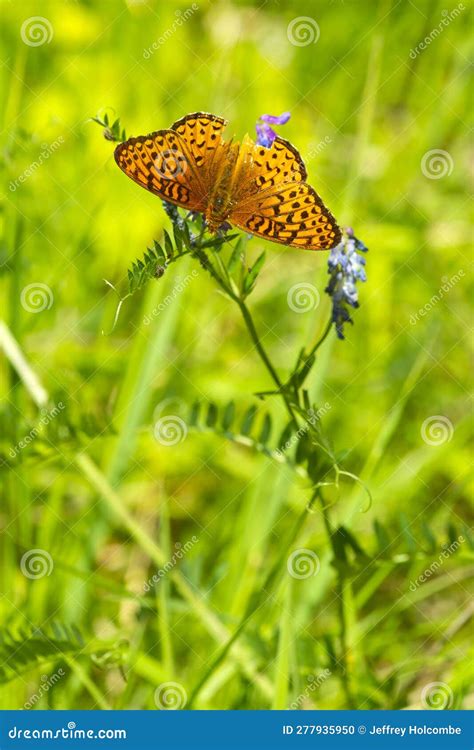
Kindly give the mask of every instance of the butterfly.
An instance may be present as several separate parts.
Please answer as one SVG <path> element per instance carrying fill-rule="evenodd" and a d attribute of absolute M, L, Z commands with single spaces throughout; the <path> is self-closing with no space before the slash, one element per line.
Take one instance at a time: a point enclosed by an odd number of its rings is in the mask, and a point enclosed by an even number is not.
<path fill-rule="evenodd" d="M 224 140 L 221 135 L 228 122 L 217 115 L 198 112 L 187 115 L 173 124 L 170 129 L 157 131 L 146 136 L 133 137 L 118 145 L 114 155 L 118 165 L 132 180 L 165 201 L 204 215 L 208 229 L 213 233 L 229 223 L 251 234 L 288 246 L 312 250 L 331 249 L 341 241 L 341 232 L 335 220 L 313 188 L 306 182 L 307 174 L 304 164 L 296 148 L 284 139 L 277 136 L 269 148 L 259 145 L 246 135 L 242 143 Z"/>

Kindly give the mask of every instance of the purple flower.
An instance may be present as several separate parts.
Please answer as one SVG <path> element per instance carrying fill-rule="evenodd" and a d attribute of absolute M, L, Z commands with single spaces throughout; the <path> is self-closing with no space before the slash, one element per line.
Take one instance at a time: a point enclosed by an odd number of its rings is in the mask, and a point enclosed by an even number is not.
<path fill-rule="evenodd" d="M 257 138 L 256 143 L 267 148 L 271 147 L 273 142 L 276 137 L 276 133 L 266 124 L 262 125 L 258 123 L 256 125 Z"/>
<path fill-rule="evenodd" d="M 270 148 L 277 135 L 270 125 L 282 125 L 289 121 L 291 115 L 288 111 L 279 116 L 265 114 L 261 115 L 256 125 L 257 139 L 257 144 L 268 148 Z"/>
<path fill-rule="evenodd" d="M 259 119 L 265 122 L 270 124 L 281 125 L 286 124 L 289 120 L 291 116 L 290 112 L 286 112 L 281 115 L 277 116 L 265 114 L 261 115 Z"/>
<path fill-rule="evenodd" d="M 344 339 L 343 329 L 344 323 L 353 323 L 349 313 L 348 306 L 355 308 L 359 307 L 357 286 L 357 281 L 366 282 L 365 258 L 356 251 L 367 252 L 368 248 L 359 240 L 355 236 L 352 228 L 346 228 L 341 241 L 336 247 L 331 250 L 328 262 L 328 271 L 330 279 L 325 291 L 331 296 L 333 305 L 332 314 L 332 321 L 335 325 L 338 338 Z"/>

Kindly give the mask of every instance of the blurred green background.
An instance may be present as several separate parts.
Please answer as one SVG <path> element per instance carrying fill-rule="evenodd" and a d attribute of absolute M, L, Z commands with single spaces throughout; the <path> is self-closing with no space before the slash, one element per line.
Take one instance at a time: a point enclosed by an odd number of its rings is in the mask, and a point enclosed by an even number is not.
<path fill-rule="evenodd" d="M 468 386 L 470 233 L 466 189 L 470 164 L 468 76 L 470 10 L 441 2 L 174 2 L 28 2 L 2 2 L 2 146 L 1 333 L 2 457 L 1 556 L 2 708 L 165 708 L 174 702 L 183 708 L 254 596 L 259 595 L 257 608 L 235 644 L 214 667 L 193 705 L 199 708 L 336 708 L 470 707 L 469 645 L 472 538 L 468 532 L 470 463 Z M 329 405 L 321 422 L 344 468 L 364 480 L 374 497 L 369 509 L 362 485 L 350 480 L 327 492 L 333 527 L 343 526 L 357 542 L 343 564 L 344 591 L 337 589 L 341 562 L 333 558 L 320 512 L 309 513 L 294 547 L 318 555 L 318 574 L 293 579 L 284 562 L 270 591 L 261 587 L 267 572 L 285 550 L 282 542 L 309 500 L 308 482 L 274 460 L 207 430 L 190 429 L 186 415 L 194 400 L 263 407 L 281 428 L 285 417 L 277 400 L 258 401 L 253 394 L 272 387 L 235 309 L 195 261 L 183 260 L 126 302 L 111 334 L 117 296 L 104 280 L 125 291 L 127 270 L 169 223 L 159 200 L 127 180 L 113 162 L 113 146 L 89 118 L 99 113 L 119 118 L 128 135 L 146 134 L 199 109 L 228 118 L 227 136 L 252 134 L 259 114 L 291 111 L 292 118 L 279 132 L 299 148 L 312 183 L 342 225 L 350 224 L 369 247 L 366 284 L 360 285 L 360 305 L 344 342 L 328 337 L 308 382 L 312 402 Z M 249 303 L 264 345 L 283 378 L 300 350 L 323 331 L 328 318 L 326 253 L 307 253 L 254 239 L 248 244 L 251 261 L 266 247 L 267 259 Z M 321 292 L 317 308 L 298 314 L 286 302 L 290 287 L 309 282 Z M 155 424 L 164 415 L 178 416 L 186 426 L 184 439 L 168 447 L 154 437 Z M 344 669 L 338 658 L 342 641 L 348 653 Z"/>

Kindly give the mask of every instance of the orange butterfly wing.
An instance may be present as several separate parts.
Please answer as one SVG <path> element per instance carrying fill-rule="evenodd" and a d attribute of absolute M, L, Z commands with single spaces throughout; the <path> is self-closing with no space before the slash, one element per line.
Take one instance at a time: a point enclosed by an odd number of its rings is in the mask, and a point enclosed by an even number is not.
<path fill-rule="evenodd" d="M 169 130 L 157 131 L 149 135 L 132 138 L 118 145 L 115 151 L 115 160 L 124 173 L 137 183 L 162 199 L 193 211 L 205 212 L 208 202 L 211 185 L 211 167 L 215 157 L 223 146 L 221 131 L 226 125 L 226 121 L 216 116 L 203 113 L 193 113 L 175 122 Z"/>
<path fill-rule="evenodd" d="M 247 138 L 243 143 L 237 167 L 240 171 L 232 210 L 228 220 L 245 231 L 281 244 L 312 250 L 329 249 L 337 245 L 341 238 L 341 232 L 334 218 L 312 187 L 305 182 L 307 176 L 305 167 L 297 150 L 284 139 L 276 138 L 270 148 L 260 147 Z"/>
<path fill-rule="evenodd" d="M 334 218 L 312 187 L 305 182 L 308 173 L 298 152 L 289 142 L 277 137 L 269 148 L 257 145 L 248 136 L 240 146 L 223 141 L 222 132 L 227 123 L 224 119 L 211 114 L 197 112 L 186 116 L 174 123 L 170 129 L 127 140 L 115 149 L 115 158 L 118 166 L 135 182 L 159 197 L 178 206 L 205 214 L 212 227 L 213 211 L 212 200 L 220 189 L 222 179 L 232 168 L 232 175 L 227 188 L 223 188 L 229 203 L 228 221 L 245 231 L 282 244 L 309 249 L 328 249 L 335 246 L 341 239 L 341 233 Z"/>
<path fill-rule="evenodd" d="M 222 139 L 222 133 L 228 122 L 220 117 L 206 113 L 198 112 L 186 116 L 175 122 L 172 127 L 183 141 L 189 158 L 198 170 L 201 182 L 208 198 L 211 190 L 213 188 L 212 179 L 218 167 L 218 163 L 226 152 L 228 147 Z"/>

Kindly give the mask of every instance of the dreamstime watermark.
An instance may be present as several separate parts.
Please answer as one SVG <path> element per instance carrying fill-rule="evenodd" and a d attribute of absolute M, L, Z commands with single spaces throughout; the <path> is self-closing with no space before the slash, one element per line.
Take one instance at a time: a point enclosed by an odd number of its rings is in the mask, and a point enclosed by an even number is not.
<path fill-rule="evenodd" d="M 186 422 L 176 412 L 183 411 L 185 407 L 184 403 L 181 399 L 171 397 L 163 400 L 155 407 L 153 414 L 153 435 L 156 441 L 162 445 L 168 447 L 174 446 L 184 441 L 187 436 L 188 430 Z M 171 409 L 171 404 L 175 413 L 164 415 L 165 410 Z"/>
<path fill-rule="evenodd" d="M 194 546 L 199 540 L 197 536 L 193 535 L 190 540 L 186 541 L 183 545 L 178 542 L 174 545 L 175 549 L 170 559 L 144 584 L 143 589 L 146 594 L 168 573 L 172 570 L 175 566 Z"/>
<path fill-rule="evenodd" d="M 331 406 L 328 401 L 324 405 L 316 410 L 312 409 L 308 410 L 308 419 L 306 423 L 299 428 L 297 432 L 293 435 L 279 448 L 275 452 L 279 457 L 283 457 L 285 453 L 303 437 L 308 431 L 310 427 L 315 425 L 319 420 L 323 416 L 329 412 L 331 408 Z"/>
<path fill-rule="evenodd" d="M 144 325 L 148 325 L 166 309 L 187 287 L 191 282 L 194 279 L 198 277 L 199 273 L 195 268 L 191 273 L 189 273 L 181 280 L 177 282 L 169 294 L 167 294 L 160 304 L 152 310 L 149 314 L 144 317 L 143 321 Z"/>
<path fill-rule="evenodd" d="M 65 142 L 64 136 L 60 136 L 48 144 L 42 144 L 41 151 L 37 159 L 32 162 L 15 180 L 10 181 L 9 186 L 10 191 L 14 192 L 45 163 L 58 149 Z"/>
<path fill-rule="evenodd" d="M 308 699 L 310 695 L 322 685 L 332 674 L 330 669 L 326 668 L 316 675 L 310 674 L 307 679 L 307 685 L 304 691 L 289 705 L 289 709 L 295 710 L 300 709 L 303 703 Z"/>
<path fill-rule="evenodd" d="M 421 170 L 424 176 L 430 179 L 437 180 L 447 176 L 451 175 L 454 167 L 454 162 L 452 157 L 447 151 L 440 149 L 433 149 L 426 152 L 423 156 L 421 162 Z"/>
<path fill-rule="evenodd" d="M 87 729 L 77 728 L 75 721 L 69 721 L 66 727 L 57 728 L 53 729 L 49 728 L 38 728 L 26 729 L 18 727 L 14 724 L 8 731 L 8 737 L 13 740 L 47 740 L 66 739 L 83 740 L 88 739 L 127 740 L 127 730 L 111 728 L 107 729 Z"/>
<path fill-rule="evenodd" d="M 158 419 L 154 426 L 153 434 L 158 443 L 167 447 L 174 446 L 184 441 L 187 435 L 187 425 L 178 415 L 168 415 Z"/>
<path fill-rule="evenodd" d="M 193 1 L 192 5 L 183 11 L 179 10 L 174 11 L 176 17 L 173 22 L 158 39 L 153 42 L 151 46 L 143 50 L 143 58 L 147 60 L 150 59 L 153 54 L 170 39 L 181 26 L 188 21 L 191 16 L 199 9 L 199 5 Z"/>
<path fill-rule="evenodd" d="M 33 709 L 36 704 L 48 692 L 66 673 L 61 667 L 52 675 L 42 675 L 41 679 L 41 683 L 37 692 L 34 693 L 23 706 L 24 711 Z"/>
<path fill-rule="evenodd" d="M 310 45 L 311 44 L 316 44 L 320 36 L 320 29 L 318 24 L 314 18 L 306 16 L 298 16 L 291 20 L 287 28 L 287 38 L 292 45 L 301 47 Z"/>
<path fill-rule="evenodd" d="M 37 579 L 51 575 L 54 565 L 51 555 L 45 549 L 35 548 L 37 549 L 32 549 L 23 554 L 20 563 L 21 572 L 22 572 L 24 576 L 30 579 Z"/>
<path fill-rule="evenodd" d="M 316 576 L 320 569 L 320 563 L 319 558 L 314 551 L 306 548 L 300 548 L 291 553 L 287 561 L 287 570 L 292 577 L 298 579 L 306 579 L 310 577 Z"/>
<path fill-rule="evenodd" d="M 463 3 L 460 3 L 450 11 L 446 10 L 442 10 L 442 18 L 437 27 L 434 27 L 430 33 L 413 49 L 410 50 L 410 56 L 413 60 L 432 43 L 444 30 L 455 19 L 466 9 Z"/>
<path fill-rule="evenodd" d="M 51 308 L 54 301 L 54 296 L 50 287 L 43 283 L 39 282 L 35 282 L 28 285 L 23 288 L 20 297 L 21 305 L 27 312 L 38 313 Z"/>
<path fill-rule="evenodd" d="M 188 168 L 188 161 L 185 155 L 178 150 L 168 149 L 158 153 L 153 163 L 156 172 L 162 177 L 166 179 L 175 179 L 186 172 Z"/>
<path fill-rule="evenodd" d="M 25 20 L 22 24 L 20 32 L 22 41 L 28 46 L 35 47 L 41 46 L 46 43 L 50 43 L 54 34 L 52 24 L 47 18 L 40 16 L 34 16 Z"/>
<path fill-rule="evenodd" d="M 419 586 L 427 581 L 441 568 L 444 563 L 453 553 L 457 551 L 465 539 L 461 534 L 457 539 L 453 541 L 450 545 L 444 548 L 436 560 L 433 561 L 430 566 L 421 573 L 415 580 L 411 582 L 409 587 L 411 591 L 415 592 Z"/>
<path fill-rule="evenodd" d="M 154 692 L 154 702 L 158 709 L 165 710 L 176 710 L 183 709 L 187 702 L 187 694 L 185 688 L 179 683 L 171 681 L 160 684 Z"/>
<path fill-rule="evenodd" d="M 319 155 L 328 145 L 332 143 L 332 139 L 330 136 L 326 135 L 323 139 L 316 144 L 311 145 L 306 155 L 305 164 L 311 161 Z"/>
<path fill-rule="evenodd" d="M 14 446 L 9 451 L 10 458 L 15 458 L 21 451 L 35 440 L 41 432 L 41 428 L 49 424 L 65 407 L 64 402 L 58 402 L 58 404 L 53 406 L 51 409 L 41 409 L 41 415 L 36 425 L 31 429 L 29 433 L 25 436 Z"/>
<path fill-rule="evenodd" d="M 446 417 L 442 415 L 433 415 L 424 420 L 421 427 L 421 436 L 424 442 L 431 446 L 439 446 L 451 440 L 454 432 L 454 428 L 452 422 Z"/>
<path fill-rule="evenodd" d="M 292 286 L 288 291 L 287 296 L 287 304 L 292 311 L 299 313 L 305 313 L 318 307 L 320 300 L 320 295 L 318 289 L 313 285 L 307 282 L 302 282 Z"/>
<path fill-rule="evenodd" d="M 411 325 L 416 325 L 419 320 L 430 312 L 436 304 L 442 300 L 445 294 L 447 294 L 465 275 L 464 269 L 460 269 L 450 277 L 446 276 L 442 277 L 441 281 L 443 282 L 441 286 L 438 290 L 424 306 L 417 311 L 417 313 L 411 315 L 409 321 Z"/>
<path fill-rule="evenodd" d="M 447 683 L 441 682 L 433 682 L 426 685 L 423 689 L 421 695 L 421 703 L 425 709 L 433 709 L 442 710 L 449 709 L 453 702 L 453 692 L 451 688 Z"/>

